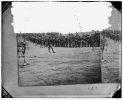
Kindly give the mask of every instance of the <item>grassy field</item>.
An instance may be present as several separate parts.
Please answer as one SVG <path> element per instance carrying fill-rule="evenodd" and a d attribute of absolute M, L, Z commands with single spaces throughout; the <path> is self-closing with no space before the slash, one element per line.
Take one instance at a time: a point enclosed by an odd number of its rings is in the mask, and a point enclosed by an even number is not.
<path fill-rule="evenodd" d="M 57 53 L 48 53 L 48 49 L 46 48 L 40 48 L 40 46 L 35 46 L 34 44 L 30 43 L 28 43 L 28 49 L 26 52 L 26 64 L 23 65 L 23 58 L 19 58 L 18 60 L 19 66 L 19 86 L 35 86 L 54 85 L 63 85 L 80 84 L 99 83 L 101 82 L 101 72 L 100 53 L 100 49 L 99 47 L 95 48 L 95 52 L 93 52 L 91 47 L 77 48 L 70 48 L 54 47 L 54 51 Z"/>
<path fill-rule="evenodd" d="M 107 39 L 108 43 L 107 51 L 104 51 L 103 56 L 104 54 L 104 60 L 106 60 L 106 61 L 101 63 L 102 65 L 101 64 L 102 74 L 102 82 L 107 83 L 114 83 L 121 82 L 121 43 L 113 41 L 114 40 Z"/>
<path fill-rule="evenodd" d="M 95 48 L 95 52 L 94 50 L 93 52 L 91 47 L 71 48 L 54 47 L 54 51 L 57 53 L 49 53 L 47 48 L 40 48 L 40 46 L 36 46 L 32 43 L 28 42 L 28 46 L 26 52 L 26 62 L 27 63 L 23 64 L 24 60 L 22 57 L 18 58 L 19 70 L 19 86 L 38 86 L 57 85 L 63 85 L 82 84 L 101 83 L 114 83 L 121 82 L 121 45 L 119 42 L 115 42 L 109 39 L 108 40 L 108 44 L 107 51 L 104 51 L 103 56 L 104 54 L 104 60 L 106 61 L 101 62 L 101 54 L 99 46 Z"/>

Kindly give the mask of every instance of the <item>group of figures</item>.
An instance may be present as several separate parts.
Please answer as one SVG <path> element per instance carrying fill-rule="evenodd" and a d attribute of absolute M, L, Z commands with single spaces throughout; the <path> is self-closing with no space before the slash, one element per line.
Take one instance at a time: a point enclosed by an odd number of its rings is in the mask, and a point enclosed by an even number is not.
<path fill-rule="evenodd" d="M 109 38 L 116 41 L 121 41 L 121 33 L 120 31 L 104 30 L 105 31 L 97 32 L 96 32 L 93 34 L 88 35 L 88 34 L 80 36 L 78 33 L 74 34 L 71 33 L 64 35 L 57 33 L 18 33 L 17 36 L 18 53 L 21 52 L 23 56 L 24 54 L 25 56 L 25 54 L 27 47 L 26 41 L 27 41 L 31 42 L 35 44 L 35 46 L 39 45 L 41 49 L 42 47 L 46 48 L 47 47 L 50 54 L 50 48 L 54 54 L 56 52 L 53 49 L 53 47 L 68 47 L 72 48 L 77 47 L 93 47 L 92 51 L 93 49 L 94 51 L 94 47 L 101 47 L 101 51 L 102 53 L 105 49 L 105 48 L 107 45 L 105 37 Z M 103 55 L 102 58 L 103 60 Z"/>
<path fill-rule="evenodd" d="M 25 38 L 25 40 L 29 41 L 35 44 L 36 45 L 40 45 L 41 49 L 43 47 L 45 47 L 43 48 L 48 47 L 49 44 L 55 47 L 94 47 L 92 46 L 97 47 L 101 46 L 100 45 L 100 33 L 96 33 L 89 35 L 88 34 L 80 36 L 80 34 L 79 36 L 77 32 L 75 35 L 73 34 L 72 33 L 65 36 L 64 36 L 61 34 L 56 34 L 58 35 L 51 33 L 50 34 L 50 35 L 38 33 L 39 34 L 29 33 L 25 33 L 27 34 L 18 34 L 18 36 L 22 35 L 23 38 Z"/>
<path fill-rule="evenodd" d="M 103 53 L 103 52 L 107 50 L 108 44 L 109 46 L 107 39 L 106 41 L 106 37 L 108 39 L 115 40 L 113 41 L 121 43 L 121 38 L 122 40 L 121 36 L 122 38 L 121 31 L 117 30 L 112 31 L 114 30 L 103 30 L 100 35 L 101 35 L 100 38 L 100 45 L 101 51 L 102 53 L 101 58 L 104 62 L 105 61 L 107 60 L 104 60 Z"/>
<path fill-rule="evenodd" d="M 103 30 L 101 33 L 101 35 L 111 39 L 115 41 L 119 41 L 120 43 L 122 36 L 121 35 L 121 31 L 117 30 L 112 31 L 114 30 Z"/>
<path fill-rule="evenodd" d="M 90 34 L 82 35 L 82 36 L 77 33 L 75 34 L 70 33 L 65 35 L 63 35 L 60 33 L 55 32 L 47 33 L 19 33 L 17 34 L 17 38 L 21 37 L 22 38 L 23 38 L 19 44 L 18 42 L 18 46 L 25 47 L 26 44 L 24 43 L 25 41 L 29 41 L 33 43 L 37 46 L 38 45 L 40 45 L 41 48 L 46 47 L 53 49 L 52 46 L 55 47 L 98 47 L 102 46 L 103 49 L 106 44 L 106 42 L 101 42 L 106 40 L 104 38 L 105 37 L 106 37 L 116 41 L 121 41 L 121 31 L 114 30 L 116 31 L 110 30 L 104 30 L 100 32 L 95 32 L 95 33 L 88 35 Z M 99 37 L 103 36 L 103 38 L 102 38 Z"/>

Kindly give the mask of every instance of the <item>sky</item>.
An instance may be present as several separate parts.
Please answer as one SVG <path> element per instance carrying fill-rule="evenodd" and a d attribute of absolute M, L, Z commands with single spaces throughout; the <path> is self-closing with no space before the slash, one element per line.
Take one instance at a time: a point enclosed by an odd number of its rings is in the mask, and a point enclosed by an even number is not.
<path fill-rule="evenodd" d="M 108 20 L 111 19 L 112 12 L 113 10 L 110 3 L 102 2 L 96 2 L 92 3 L 84 2 L 44 2 L 13 2 L 12 5 L 13 6 L 11 10 L 14 17 L 12 25 L 14 26 L 14 32 L 17 33 L 19 32 L 24 33 L 30 33 L 37 32 L 35 33 L 48 32 L 61 32 L 62 34 L 66 34 L 70 32 L 74 33 L 77 32 L 86 32 L 94 30 L 100 30 L 107 29 L 112 27 L 112 23 Z"/>

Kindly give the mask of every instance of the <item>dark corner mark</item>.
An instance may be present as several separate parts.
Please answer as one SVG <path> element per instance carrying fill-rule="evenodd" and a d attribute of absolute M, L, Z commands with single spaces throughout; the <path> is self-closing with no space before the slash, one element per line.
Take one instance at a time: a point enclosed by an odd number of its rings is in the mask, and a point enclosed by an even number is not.
<path fill-rule="evenodd" d="M 113 7 L 115 8 L 122 13 L 122 1 L 110 1 Z M 113 96 L 112 98 L 121 98 L 121 89 L 119 89 Z"/>
<path fill-rule="evenodd" d="M 11 3 L 12 5 L 11 1 L 3 1 L 1 2 L 1 6 L 2 12 L 1 10 L 2 14 L 11 6 Z M 2 87 L 1 92 L 1 97 L 4 98 L 12 98 L 12 96 L 3 88 L 5 87 Z"/>
<path fill-rule="evenodd" d="M 2 9 L 2 15 L 12 4 L 12 2 L 10 1 L 2 1 L 1 3 L 2 7 L 1 5 Z M 112 6 L 121 12 L 122 12 L 122 2 L 120 1 L 108 1 L 111 2 Z M 1 93 L 2 97 L 3 98 L 12 98 L 12 97 L 2 86 L 2 95 Z M 114 94 L 113 98 L 121 98 L 121 89 L 119 90 Z M 72 2 L 80 2 L 78 1 L 71 1 Z M 65 2 L 69 2 L 69 1 L 65 1 Z M 90 2 L 89 0 L 88 2 Z"/>
<path fill-rule="evenodd" d="M 121 89 L 119 89 L 113 96 L 112 98 L 121 98 Z"/>
<path fill-rule="evenodd" d="M 13 98 L 2 86 L 2 96 L 0 97 L 5 98 Z"/>
<path fill-rule="evenodd" d="M 118 11 L 122 12 L 122 1 L 109 1 L 112 5 L 112 6 L 118 10 Z"/>
<path fill-rule="evenodd" d="M 1 3 L 2 11 L 2 15 L 12 4 L 12 2 L 10 1 L 2 1 Z"/>
<path fill-rule="evenodd" d="M 122 1 L 110 1 L 113 7 L 115 8 L 122 13 Z M 112 98 L 121 98 L 121 89 L 123 88 L 120 89 L 114 94 Z"/>

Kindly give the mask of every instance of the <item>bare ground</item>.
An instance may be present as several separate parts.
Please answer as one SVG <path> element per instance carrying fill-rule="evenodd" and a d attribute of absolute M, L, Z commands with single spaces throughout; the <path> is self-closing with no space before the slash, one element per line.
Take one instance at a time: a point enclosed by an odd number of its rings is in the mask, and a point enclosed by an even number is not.
<path fill-rule="evenodd" d="M 82 84 L 101 83 L 101 82 L 110 83 L 116 83 L 121 81 L 121 45 L 119 42 L 115 42 L 109 39 L 108 44 L 107 51 L 104 51 L 103 56 L 104 54 L 104 59 L 107 61 L 101 62 L 100 58 L 101 58 L 100 48 L 96 47 L 94 52 L 93 52 L 91 47 L 71 48 L 54 47 L 54 51 L 57 53 L 48 53 L 48 49 L 46 48 L 40 48 L 40 46 L 36 46 L 32 43 L 28 43 L 28 45 L 26 53 L 26 62 L 27 63 L 23 64 L 24 60 L 22 57 L 18 58 L 19 70 L 19 86 L 35 86 L 54 85 L 63 85 Z"/>
<path fill-rule="evenodd" d="M 121 81 L 121 44 L 120 42 L 116 42 L 112 40 L 108 39 L 107 39 L 109 46 L 108 44 L 107 51 L 104 51 L 103 56 L 104 54 L 104 60 L 107 60 L 103 62 L 102 63 L 101 67 L 102 69 L 102 82 L 111 83 L 118 83 L 116 82 L 120 83 Z"/>
<path fill-rule="evenodd" d="M 19 86 L 33 86 L 52 85 L 61 85 L 80 84 L 99 83 L 101 82 L 101 72 L 100 53 L 100 48 L 95 48 L 95 52 L 92 52 L 92 48 L 85 47 L 83 48 L 70 48 L 54 47 L 54 51 L 57 53 L 48 53 L 48 49 L 46 48 L 40 48 L 40 46 L 35 46 L 34 44 L 30 43 L 28 43 L 28 49 L 26 53 L 26 62 L 23 66 L 23 59 L 22 57 L 18 59 L 19 61 Z"/>

